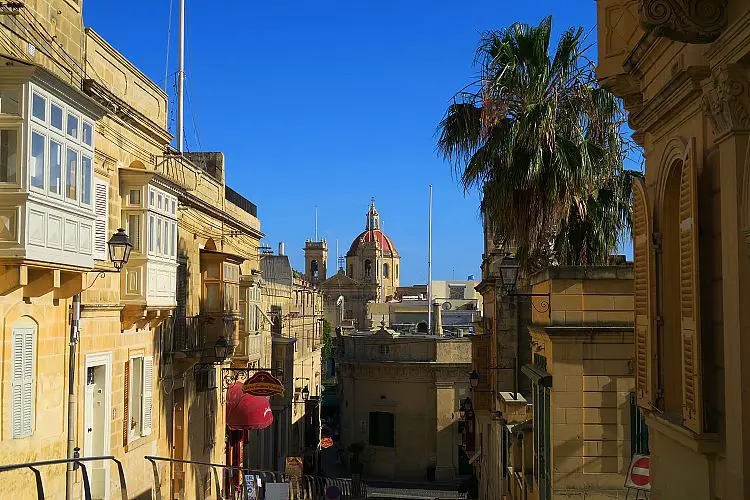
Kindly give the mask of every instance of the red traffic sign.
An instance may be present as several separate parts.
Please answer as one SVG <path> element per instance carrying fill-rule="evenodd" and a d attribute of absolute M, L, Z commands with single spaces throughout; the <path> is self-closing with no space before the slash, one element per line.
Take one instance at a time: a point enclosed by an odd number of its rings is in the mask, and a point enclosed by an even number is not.
<path fill-rule="evenodd" d="M 326 449 L 334 445 L 333 440 L 331 437 L 322 437 L 320 443 L 321 448 Z"/>
<path fill-rule="evenodd" d="M 626 478 L 625 487 L 628 488 L 643 490 L 650 490 L 650 472 L 651 460 L 649 455 L 643 455 L 635 454 L 632 459 L 627 477 Z"/>

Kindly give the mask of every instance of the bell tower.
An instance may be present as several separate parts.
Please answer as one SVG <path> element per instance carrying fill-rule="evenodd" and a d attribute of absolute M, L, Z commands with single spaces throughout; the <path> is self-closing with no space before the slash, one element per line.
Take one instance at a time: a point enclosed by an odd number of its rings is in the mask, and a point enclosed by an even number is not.
<path fill-rule="evenodd" d="M 305 256 L 305 279 L 314 285 L 318 285 L 327 279 L 327 243 L 325 239 L 318 241 L 307 240 L 304 248 Z"/>

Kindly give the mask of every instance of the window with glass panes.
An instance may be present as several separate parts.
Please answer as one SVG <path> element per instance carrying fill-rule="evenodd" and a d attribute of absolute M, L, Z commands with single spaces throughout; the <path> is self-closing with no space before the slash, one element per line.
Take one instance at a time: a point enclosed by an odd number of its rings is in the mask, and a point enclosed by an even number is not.
<path fill-rule="evenodd" d="M 537 482 L 539 489 L 539 500 L 551 500 L 551 464 L 550 441 L 550 388 L 537 382 L 532 382 L 532 388 L 534 419 L 534 439 L 533 444 L 534 466 L 534 478 Z M 545 356 L 535 353 L 533 359 L 533 365 L 546 372 L 547 360 Z"/>
<path fill-rule="evenodd" d="M 177 254 L 177 242 L 176 197 L 153 186 L 148 186 L 149 193 L 146 219 L 142 217 L 137 221 L 133 219 L 133 225 L 141 224 L 148 220 L 148 227 L 146 232 L 148 240 L 147 248 L 149 256 L 160 257 L 166 259 L 175 259 Z M 128 205 L 135 205 L 140 203 L 140 190 L 131 190 L 128 195 Z"/>
<path fill-rule="evenodd" d="M 92 207 L 94 142 L 94 125 L 92 120 L 73 107 L 67 105 L 36 85 L 29 84 L 28 137 L 29 160 L 25 179 L 29 189 L 49 197 L 58 198 L 65 203 L 87 207 Z M 5 127 L 5 109 L 17 112 L 17 104 L 6 106 L 2 101 L 11 102 L 6 92 L 0 91 L 0 182 L 18 182 L 18 128 Z"/>
<path fill-rule="evenodd" d="M 239 264 L 235 261 L 229 260 L 227 254 L 204 252 L 201 256 L 201 267 L 203 286 L 203 312 L 210 313 L 229 313 L 240 315 L 239 279 L 240 275 Z"/>

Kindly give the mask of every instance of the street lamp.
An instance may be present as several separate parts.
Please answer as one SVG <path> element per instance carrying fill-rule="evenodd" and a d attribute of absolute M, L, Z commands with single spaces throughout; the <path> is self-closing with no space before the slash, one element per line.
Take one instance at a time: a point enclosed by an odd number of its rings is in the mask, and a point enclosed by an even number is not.
<path fill-rule="evenodd" d="M 230 350 L 232 346 L 226 338 L 223 335 L 218 338 L 213 348 L 214 352 L 214 357 L 218 363 L 222 363 L 228 356 Z"/>
<path fill-rule="evenodd" d="M 469 377 L 470 385 L 472 389 L 476 388 L 478 386 L 480 377 L 479 376 L 478 372 L 475 370 L 470 373 Z"/>
<path fill-rule="evenodd" d="M 467 396 L 461 403 L 459 410 L 459 415 L 461 420 L 465 420 L 469 416 L 470 416 L 473 410 L 473 404 L 471 398 Z"/>
<path fill-rule="evenodd" d="M 510 253 L 506 253 L 499 266 L 502 284 L 503 289 L 510 295 L 514 294 L 520 268 L 516 258 Z"/>
<path fill-rule="evenodd" d="M 110 239 L 107 243 L 109 251 L 110 260 L 111 260 L 116 270 L 119 270 L 128 262 L 133 246 L 127 234 L 123 228 L 119 228 L 115 234 Z"/>
<path fill-rule="evenodd" d="M 307 402 L 308 401 L 310 396 L 310 392 L 308 386 L 304 386 L 302 390 L 301 389 L 301 394 L 303 401 Z"/>

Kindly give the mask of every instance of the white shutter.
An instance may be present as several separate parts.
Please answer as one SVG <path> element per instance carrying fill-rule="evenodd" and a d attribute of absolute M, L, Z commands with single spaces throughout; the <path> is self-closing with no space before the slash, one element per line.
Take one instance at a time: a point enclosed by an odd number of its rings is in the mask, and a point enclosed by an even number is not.
<path fill-rule="evenodd" d="M 33 432 L 34 392 L 34 328 L 14 328 L 13 333 L 12 348 L 11 417 L 12 438 L 16 439 L 31 436 Z"/>
<path fill-rule="evenodd" d="M 143 381 L 142 404 L 142 436 L 146 436 L 151 434 L 152 428 L 153 376 L 153 357 L 143 357 Z"/>
<path fill-rule="evenodd" d="M 94 204 L 96 219 L 95 218 L 94 241 L 94 258 L 98 260 L 107 260 L 108 222 L 108 191 L 109 185 L 108 180 L 99 177 L 95 177 L 94 183 L 95 189 L 95 199 Z"/>

